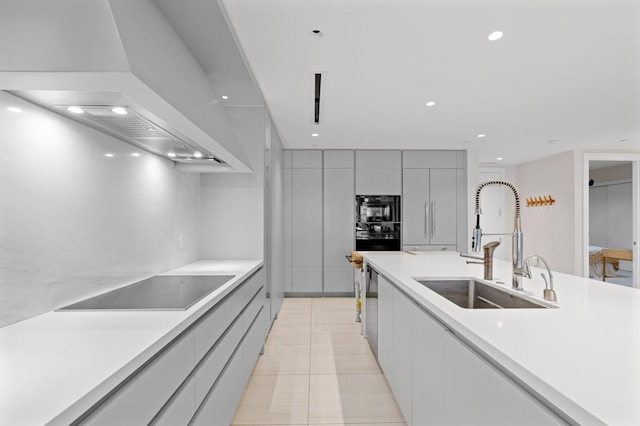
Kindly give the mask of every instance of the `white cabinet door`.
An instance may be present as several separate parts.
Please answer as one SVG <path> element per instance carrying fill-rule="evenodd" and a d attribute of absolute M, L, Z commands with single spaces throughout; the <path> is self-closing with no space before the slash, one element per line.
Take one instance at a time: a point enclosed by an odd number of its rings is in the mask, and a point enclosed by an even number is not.
<path fill-rule="evenodd" d="M 354 249 L 354 224 L 355 218 L 354 207 L 355 203 L 354 180 L 354 169 L 324 169 L 324 225 L 323 229 L 324 253 L 324 280 L 323 291 L 328 292 L 353 292 L 353 275 L 347 273 L 349 266 L 345 257 Z"/>
<path fill-rule="evenodd" d="M 457 225 L 457 173 L 456 169 L 430 169 L 430 181 L 431 233 L 430 244 L 456 244 L 457 235 L 456 231 Z"/>
<path fill-rule="evenodd" d="M 430 243 L 430 226 L 431 222 L 430 213 L 429 179 L 429 169 L 404 169 L 403 174 L 402 215 L 403 241 L 403 245 L 426 245 Z"/>
<path fill-rule="evenodd" d="M 444 363 L 444 353 L 442 349 L 444 334 L 444 329 L 419 308 L 415 307 L 412 311 L 412 368 L 413 372 L 412 391 L 412 424 L 416 426 L 427 425 L 440 425 L 445 424 L 444 400 L 445 396 L 443 391 L 445 382 Z"/>
<path fill-rule="evenodd" d="M 457 245 L 457 231 L 458 213 L 457 209 L 458 197 L 457 169 L 404 169 L 403 174 L 403 245 Z"/>
<path fill-rule="evenodd" d="M 388 377 L 393 374 L 393 361 L 392 356 L 393 334 L 393 292 L 391 284 L 382 276 L 378 276 L 378 297 L 377 301 L 378 305 L 378 361 L 385 374 Z"/>
<path fill-rule="evenodd" d="M 321 293 L 322 287 L 322 169 L 292 169 L 292 293 Z"/>
<path fill-rule="evenodd" d="M 402 183 L 402 174 L 401 169 L 356 169 L 356 195 L 401 195 Z"/>
<path fill-rule="evenodd" d="M 354 151 L 350 150 L 324 150 L 324 161 L 323 165 L 325 169 L 345 168 L 350 169 L 354 169 Z"/>
<path fill-rule="evenodd" d="M 463 344 L 449 332 L 444 332 L 442 349 L 444 353 L 444 367 L 446 378 L 443 390 L 445 395 L 444 408 L 448 424 L 501 425 L 527 425 L 536 426 L 565 424 L 544 406 L 508 379 L 485 360 Z"/>
<path fill-rule="evenodd" d="M 348 295 L 345 293 L 353 294 L 354 290 L 354 268 L 348 265 L 346 266 L 338 266 L 334 267 L 330 266 L 324 266 L 323 273 L 324 286 L 322 291 L 326 294 L 333 294 L 340 293 L 340 295 Z M 347 262 L 343 255 L 343 259 Z"/>
<path fill-rule="evenodd" d="M 322 266 L 322 169 L 292 169 L 292 266 Z"/>
<path fill-rule="evenodd" d="M 413 309 L 417 309 L 410 299 L 403 294 L 395 287 L 393 287 L 393 298 L 392 305 L 393 320 L 392 335 L 391 362 L 393 366 L 392 376 L 388 376 L 389 382 L 398 404 L 406 420 L 408 425 L 412 425 L 412 415 L 411 411 L 412 403 L 412 355 L 411 351 L 412 339 L 412 314 Z"/>
<path fill-rule="evenodd" d="M 402 166 L 402 156 L 401 151 L 393 150 L 360 150 L 356 152 L 356 169 L 400 169 Z"/>
<path fill-rule="evenodd" d="M 418 168 L 419 169 L 442 168 L 457 168 L 457 155 L 458 151 L 452 150 L 411 150 L 402 152 L 402 165 L 404 169 Z"/>

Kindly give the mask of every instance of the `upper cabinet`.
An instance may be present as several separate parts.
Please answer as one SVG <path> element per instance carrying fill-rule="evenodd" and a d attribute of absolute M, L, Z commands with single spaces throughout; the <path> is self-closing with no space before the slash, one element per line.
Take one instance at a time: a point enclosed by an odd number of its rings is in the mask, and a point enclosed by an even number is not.
<path fill-rule="evenodd" d="M 400 195 L 402 191 L 402 160 L 401 151 L 382 151 L 373 150 L 369 151 L 356 151 L 356 195 Z"/>
<path fill-rule="evenodd" d="M 411 150 L 402 152 L 402 165 L 403 169 L 417 169 L 444 168 L 451 169 L 462 168 L 465 166 L 458 163 L 459 151 L 445 150 L 423 151 L 425 150 Z"/>
<path fill-rule="evenodd" d="M 291 152 L 291 168 L 322 168 L 322 151 L 318 150 L 296 150 Z"/>
<path fill-rule="evenodd" d="M 402 166 L 401 151 L 370 150 L 366 150 L 362 151 L 356 151 L 356 169 L 400 169 Z"/>
<path fill-rule="evenodd" d="M 354 151 L 348 150 L 325 150 L 324 153 L 324 169 L 354 169 Z"/>

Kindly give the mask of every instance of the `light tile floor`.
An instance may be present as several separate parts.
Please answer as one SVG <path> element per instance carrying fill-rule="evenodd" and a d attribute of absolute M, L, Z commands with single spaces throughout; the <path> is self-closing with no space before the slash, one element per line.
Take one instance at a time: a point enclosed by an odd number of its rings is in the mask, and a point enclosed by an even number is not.
<path fill-rule="evenodd" d="M 296 425 L 405 426 L 403 417 L 372 352 L 361 334 L 360 324 L 354 321 L 354 298 L 286 298 L 267 340 L 264 353 L 260 356 L 234 417 L 231 425 Z"/>

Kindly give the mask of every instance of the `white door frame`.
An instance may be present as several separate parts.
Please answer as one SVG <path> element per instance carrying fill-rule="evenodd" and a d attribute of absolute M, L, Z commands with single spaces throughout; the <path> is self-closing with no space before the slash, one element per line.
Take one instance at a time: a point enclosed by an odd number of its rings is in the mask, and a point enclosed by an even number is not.
<path fill-rule="evenodd" d="M 590 161 L 630 161 L 632 164 L 632 199 L 633 211 L 632 215 L 633 257 L 633 287 L 640 288 L 640 259 L 638 245 L 640 237 L 640 153 L 584 153 L 582 186 L 583 188 L 583 242 L 582 246 L 583 272 L 583 276 L 589 277 L 589 264 L 587 260 L 589 255 L 589 188 L 588 181 Z"/>

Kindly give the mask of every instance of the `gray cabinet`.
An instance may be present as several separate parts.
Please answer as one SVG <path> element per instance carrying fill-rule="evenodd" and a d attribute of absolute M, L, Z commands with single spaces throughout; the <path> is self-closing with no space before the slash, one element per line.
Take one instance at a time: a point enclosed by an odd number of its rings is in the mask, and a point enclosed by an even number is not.
<path fill-rule="evenodd" d="M 443 393 L 445 384 L 444 361 L 445 352 L 439 349 L 443 347 L 444 333 L 444 328 L 417 307 L 411 309 L 412 323 L 412 369 L 413 373 L 412 384 L 412 425 L 440 425 L 445 424 L 445 414 L 442 408 L 445 397 Z"/>
<path fill-rule="evenodd" d="M 411 347 L 412 331 L 412 322 L 411 313 L 414 308 L 412 302 L 395 287 L 392 287 L 392 316 L 393 320 L 392 327 L 391 361 L 393 365 L 393 378 L 388 380 L 403 415 L 408 424 L 412 424 L 412 356 L 411 352 L 405 349 Z"/>
<path fill-rule="evenodd" d="M 244 388 L 265 340 L 264 313 L 265 285 L 265 271 L 261 268 L 200 318 L 186 331 L 154 356 L 151 361 L 121 383 L 107 399 L 89 412 L 82 415 L 80 420 L 74 423 L 95 425 L 134 424 L 152 424 L 156 425 L 191 424 L 226 425 L 230 423 Z"/>
<path fill-rule="evenodd" d="M 456 169 L 404 169 L 403 174 L 403 194 L 402 198 L 403 206 L 402 212 L 403 222 L 403 245 L 456 245 L 457 241 L 458 203 L 458 174 Z"/>
<path fill-rule="evenodd" d="M 378 331 L 378 361 L 380 365 L 387 377 L 392 376 L 392 372 L 394 367 L 392 354 L 393 338 L 393 290 L 391 285 L 382 275 L 378 275 L 378 316 L 377 321 Z"/>
<path fill-rule="evenodd" d="M 314 293 L 318 294 L 322 292 L 322 201 L 322 185 L 323 177 L 321 168 L 292 168 L 291 173 L 291 230 L 292 280 L 291 293 Z M 294 167 L 297 151 L 293 151 Z"/>
<path fill-rule="evenodd" d="M 325 294 L 338 293 L 353 293 L 353 267 L 348 264 L 345 258 L 354 248 L 354 220 L 355 214 L 354 172 L 354 168 L 326 168 L 328 162 L 325 158 L 323 202 L 324 215 L 323 239 L 324 245 L 323 249 L 324 261 L 323 266 L 324 270 L 323 279 L 324 283 L 323 290 Z"/>
<path fill-rule="evenodd" d="M 402 160 L 400 151 L 380 151 L 372 150 L 370 151 L 356 151 L 356 194 L 363 195 L 400 195 L 402 191 Z"/>

